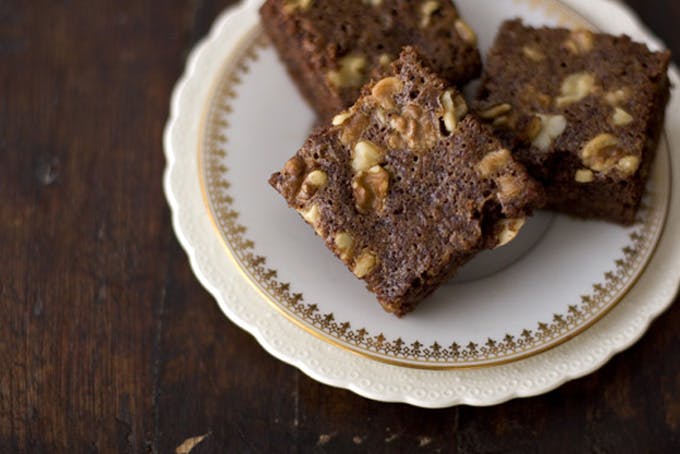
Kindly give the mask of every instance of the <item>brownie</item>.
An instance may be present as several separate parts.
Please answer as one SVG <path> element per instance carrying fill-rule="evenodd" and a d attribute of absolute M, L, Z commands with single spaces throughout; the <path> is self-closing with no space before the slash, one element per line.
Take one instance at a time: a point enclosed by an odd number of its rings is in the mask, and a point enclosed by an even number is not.
<path fill-rule="evenodd" d="M 669 52 L 651 52 L 645 45 L 634 42 L 628 37 L 594 33 L 584 30 L 527 27 L 518 19 L 503 24 L 490 52 L 474 108 L 485 120 L 494 125 L 501 140 L 525 164 L 532 175 L 545 186 L 549 208 L 580 217 L 604 219 L 626 225 L 634 222 L 657 146 L 669 93 L 669 80 L 667 74 L 670 57 Z"/>
<path fill-rule="evenodd" d="M 385 310 L 400 316 L 410 311 L 463 264 L 478 252 L 505 244 L 515 236 L 534 206 L 542 203 L 542 189 L 491 133 L 491 129 L 468 113 L 463 97 L 423 64 L 413 48 L 407 47 L 392 67 L 392 75 L 366 86 L 356 104 L 334 118 L 331 125 L 315 130 L 294 157 L 287 162 L 281 172 L 273 174 L 269 182 L 324 240 L 328 248 L 336 254 L 358 278 L 364 279 Z"/>
<path fill-rule="evenodd" d="M 481 60 L 474 31 L 462 20 L 451 0 L 358 0 L 346 1 L 324 0 L 268 0 L 260 10 L 264 28 L 302 94 L 323 120 L 327 120 L 354 103 L 360 94 L 361 87 L 372 77 L 377 79 L 406 44 L 416 46 L 432 67 L 452 85 L 459 85 L 479 76 L 481 69 Z"/>

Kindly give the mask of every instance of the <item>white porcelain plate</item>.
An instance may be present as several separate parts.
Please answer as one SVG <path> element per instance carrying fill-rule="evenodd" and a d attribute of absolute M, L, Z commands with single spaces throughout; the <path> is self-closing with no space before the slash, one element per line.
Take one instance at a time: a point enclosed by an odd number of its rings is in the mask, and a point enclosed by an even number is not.
<path fill-rule="evenodd" d="M 601 222 L 581 221 L 543 211 L 533 218 L 510 246 L 481 254 L 411 314 L 399 320 L 383 311 L 361 282 L 353 277 L 266 181 L 300 147 L 315 121 L 266 39 L 256 13 L 261 1 L 251 1 L 225 13 L 190 57 L 186 73 L 177 86 L 164 142 L 168 160 L 165 187 L 178 237 L 189 254 L 194 271 L 231 319 L 255 335 L 267 350 L 325 383 L 346 387 L 368 397 L 434 407 L 464 403 L 487 406 L 516 396 L 540 393 L 594 369 L 642 334 L 651 319 L 672 302 L 679 282 L 678 211 L 670 202 L 677 195 L 678 165 L 674 152 L 680 138 L 668 125 L 676 121 L 679 112 L 675 95 L 669 108 L 667 126 L 637 225 L 627 228 Z M 528 23 L 595 28 L 617 33 L 625 32 L 659 47 L 618 4 L 606 1 L 558 0 L 458 0 L 461 13 L 478 33 L 483 53 L 487 50 L 502 20 L 520 16 Z"/>

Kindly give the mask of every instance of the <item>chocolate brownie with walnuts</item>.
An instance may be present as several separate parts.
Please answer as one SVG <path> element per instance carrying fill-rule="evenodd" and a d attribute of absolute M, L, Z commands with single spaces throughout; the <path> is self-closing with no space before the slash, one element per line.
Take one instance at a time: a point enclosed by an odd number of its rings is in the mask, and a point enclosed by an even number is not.
<path fill-rule="evenodd" d="M 406 48 L 392 67 L 392 74 L 365 87 L 360 98 L 351 108 L 337 115 L 328 127 L 318 128 L 279 172 L 272 175 L 270 183 L 316 232 L 357 277 L 363 279 L 385 309 L 399 316 L 410 311 L 479 251 L 498 247 L 512 240 L 533 208 L 541 204 L 543 195 L 540 187 L 492 134 L 489 128 L 467 113 L 467 106 L 461 94 L 424 66 L 413 48 Z"/>
<path fill-rule="evenodd" d="M 452 85 L 462 84 L 478 76 L 481 70 L 481 60 L 474 31 L 462 20 L 451 0 L 358 0 L 346 1 L 324 0 L 268 0 L 260 10 L 264 28 L 293 79 L 308 102 L 323 119 L 329 119 L 355 102 L 363 85 L 372 77 L 376 78 L 397 57 L 403 46 L 415 45 L 432 67 Z"/>
<path fill-rule="evenodd" d="M 669 96 L 669 80 L 667 74 L 670 57 L 669 52 L 652 52 L 645 45 L 634 42 L 627 36 L 614 36 L 582 30 L 527 27 L 518 19 L 503 24 L 488 57 L 475 107 L 480 116 L 493 125 L 503 141 L 527 167 L 531 174 L 544 185 L 548 200 L 548 207 L 584 218 L 598 218 L 625 224 L 633 223 L 642 198 L 662 127 L 665 107 Z"/>

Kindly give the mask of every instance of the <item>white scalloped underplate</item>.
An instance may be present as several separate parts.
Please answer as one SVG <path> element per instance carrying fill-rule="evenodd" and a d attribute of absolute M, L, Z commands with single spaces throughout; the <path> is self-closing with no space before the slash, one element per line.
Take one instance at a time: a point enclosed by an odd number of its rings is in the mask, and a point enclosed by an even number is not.
<path fill-rule="evenodd" d="M 249 39 L 260 1 L 251 1 L 224 13 L 216 22 L 209 36 L 198 45 L 190 57 L 185 74 L 178 83 L 173 95 L 171 116 L 165 132 L 165 150 L 168 162 L 164 181 L 166 194 L 173 212 L 173 223 L 178 237 L 189 255 L 193 269 L 201 282 L 215 297 L 223 311 L 237 324 L 253 334 L 271 354 L 294 365 L 321 382 L 350 389 L 364 396 L 378 400 L 406 402 L 425 407 L 441 407 L 459 404 L 490 405 L 516 397 L 540 394 L 556 387 L 568 380 L 584 375 L 600 367 L 615 353 L 630 345 L 643 334 L 650 322 L 672 302 L 678 287 L 680 264 L 679 242 L 680 224 L 678 209 L 671 208 L 659 247 L 639 281 L 608 315 L 572 340 L 550 350 L 510 364 L 463 370 L 431 371 L 389 365 L 361 357 L 320 340 L 291 323 L 259 295 L 243 277 L 229 256 L 204 204 L 197 149 L 204 136 L 206 108 L 213 99 L 226 60 Z M 597 28 L 616 33 L 626 33 L 655 47 L 660 46 L 621 6 L 610 1 L 563 0 Z M 668 148 L 673 151 L 680 143 L 680 137 L 668 125 L 676 124 L 680 110 L 674 93 L 667 116 Z M 465 15 L 474 16 L 472 1 L 457 0 Z M 536 10 L 536 20 L 541 21 L 543 4 L 554 4 L 553 0 L 531 3 Z M 680 172 L 677 160 L 671 157 L 672 180 L 677 182 Z M 494 30 L 484 30 L 482 40 L 490 40 Z M 678 187 L 675 183 L 670 196 L 677 201 Z M 513 5 L 513 0 L 503 0 L 498 6 Z M 671 75 L 674 84 L 679 79 L 674 69 Z"/>

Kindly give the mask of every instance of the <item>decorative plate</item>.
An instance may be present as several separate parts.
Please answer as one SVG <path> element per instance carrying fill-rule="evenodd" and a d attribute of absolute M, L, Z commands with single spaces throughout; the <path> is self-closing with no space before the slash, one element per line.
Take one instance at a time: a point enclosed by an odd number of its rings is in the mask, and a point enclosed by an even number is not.
<path fill-rule="evenodd" d="M 262 1 L 249 1 L 219 17 L 209 37 L 195 48 L 173 96 L 172 113 L 164 136 L 168 164 L 164 182 L 177 234 L 188 253 L 196 275 L 217 300 L 224 312 L 235 322 L 253 334 L 268 351 L 323 382 L 348 388 L 370 398 L 437 407 L 459 404 L 489 405 L 515 397 L 541 393 L 601 366 L 612 355 L 638 338 L 651 320 L 673 301 L 680 275 L 679 214 L 669 201 L 677 196 L 678 164 L 671 151 L 680 145 L 678 134 L 666 128 L 637 224 L 629 229 L 602 222 L 581 221 L 545 212 L 533 217 L 510 246 L 481 254 L 411 314 L 400 320 L 384 312 L 360 281 L 356 280 L 266 182 L 301 145 L 316 120 L 302 100 L 262 31 L 256 11 Z M 457 0 L 462 14 L 478 33 L 484 53 L 503 19 L 520 16 L 530 23 L 592 28 L 630 35 L 660 47 L 619 4 L 610 1 L 558 0 Z M 674 93 L 666 124 L 673 124 L 680 112 Z"/>

